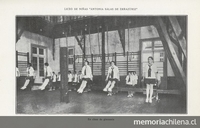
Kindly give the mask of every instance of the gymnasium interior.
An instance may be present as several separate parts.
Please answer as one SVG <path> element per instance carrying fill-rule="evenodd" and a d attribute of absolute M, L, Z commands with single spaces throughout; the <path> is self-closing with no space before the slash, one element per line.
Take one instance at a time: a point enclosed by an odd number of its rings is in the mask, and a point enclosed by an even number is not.
<path fill-rule="evenodd" d="M 16 78 L 16 114 L 61 114 L 65 115 L 70 114 L 124 114 L 128 115 L 141 114 L 187 114 L 187 16 L 66 16 L 62 15 L 52 16 L 22 16 L 18 15 L 16 18 L 16 40 L 15 44 L 16 52 L 16 67 L 18 67 L 20 73 L 20 77 Z M 67 75 L 68 71 L 75 72 L 80 72 L 84 64 L 84 60 L 89 61 L 93 76 L 93 80 L 83 93 L 79 95 L 75 90 L 69 91 Z M 160 78 L 159 86 L 155 87 L 154 90 L 158 95 L 158 99 L 154 98 L 152 103 L 145 103 L 146 91 L 143 74 L 144 67 L 148 62 L 148 56 L 152 56 L 157 67 Z M 44 78 L 44 63 L 48 62 L 55 74 L 61 73 L 61 81 L 59 86 L 56 90 L 50 91 L 48 89 L 40 90 L 37 88 L 42 85 Z M 120 80 L 116 84 L 113 90 L 115 94 L 111 96 L 107 96 L 103 89 L 106 85 L 106 77 L 111 61 L 114 61 L 119 70 Z M 27 63 L 31 63 L 35 71 L 34 85 L 24 90 L 19 89 L 24 85 L 26 74 Z M 126 86 L 126 77 L 129 71 L 135 71 L 138 77 L 137 85 L 134 88 Z M 127 98 L 128 91 L 134 91 L 133 97 Z"/>

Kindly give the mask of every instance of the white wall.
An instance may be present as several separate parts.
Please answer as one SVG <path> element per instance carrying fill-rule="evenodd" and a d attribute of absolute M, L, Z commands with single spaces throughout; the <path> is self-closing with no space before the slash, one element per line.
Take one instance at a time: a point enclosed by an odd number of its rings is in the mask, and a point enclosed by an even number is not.
<path fill-rule="evenodd" d="M 150 38 L 159 37 L 157 32 L 154 26 L 146 26 L 148 27 L 134 28 L 130 28 L 129 31 L 129 40 L 128 37 L 128 29 L 125 30 L 125 48 L 127 52 L 128 50 L 128 40 L 129 42 L 129 51 L 132 52 L 137 52 L 140 50 L 139 47 L 139 40 L 142 39 Z M 113 52 L 122 53 L 123 51 L 122 46 L 119 35 L 117 31 L 109 31 L 108 34 L 108 40 L 107 39 L 107 32 L 105 32 L 105 52 L 108 53 L 115 53 Z M 86 55 L 90 55 L 91 53 L 96 54 L 101 54 L 101 33 L 99 33 L 99 40 L 98 38 L 98 34 L 96 33 L 94 34 L 86 35 Z M 73 37 L 69 37 L 67 38 L 67 42 L 68 46 L 75 46 L 75 54 L 78 55 L 82 55 L 82 52 L 79 46 L 77 41 L 74 36 Z M 66 43 L 66 38 L 61 38 L 56 40 L 56 43 Z M 90 36 L 90 40 L 89 38 Z M 106 43 L 108 42 L 108 44 Z M 80 39 L 80 36 L 79 37 Z M 108 49 L 107 47 L 108 46 Z"/>
<path fill-rule="evenodd" d="M 78 55 L 82 55 L 82 51 L 78 44 L 77 40 L 73 37 L 68 37 L 66 42 L 66 38 L 60 38 L 55 40 L 55 60 L 53 60 L 52 52 L 53 52 L 52 46 L 53 42 L 51 38 L 45 37 L 40 35 L 25 31 L 22 35 L 20 40 L 17 42 L 16 46 L 16 50 L 20 52 L 27 52 L 31 51 L 31 44 L 34 44 L 47 47 L 48 53 L 48 61 L 50 65 L 52 68 L 56 73 L 60 71 L 60 51 L 59 47 L 68 46 L 74 46 L 75 48 L 75 54 Z M 129 40 L 128 37 L 128 29 L 125 30 L 125 47 L 126 51 L 133 52 L 137 52 L 140 50 L 139 47 L 139 40 L 142 39 L 159 37 L 158 33 L 155 27 L 153 26 L 145 26 L 147 27 L 134 28 L 130 28 L 129 31 Z M 105 32 L 105 52 L 108 53 L 112 53 L 116 52 L 118 53 L 122 53 L 123 51 L 118 32 L 116 31 L 109 31 L 108 34 L 108 45 L 107 42 L 107 32 Z M 86 35 L 86 55 L 90 55 L 91 53 L 95 54 L 99 54 L 99 51 L 101 54 L 101 33 L 99 33 L 99 38 L 98 40 L 98 35 L 97 33 L 89 35 Z M 175 75 L 174 74 L 168 62 L 168 64 L 168 74 L 171 76 Z M 128 39 L 129 41 L 129 50 L 128 47 Z M 90 40 L 89 42 L 89 38 L 90 36 Z"/>
<path fill-rule="evenodd" d="M 31 44 L 34 44 L 39 46 L 43 46 L 47 48 L 47 60 L 49 64 L 52 68 L 53 71 L 58 72 L 60 70 L 59 67 L 59 43 L 55 43 L 55 60 L 53 60 L 53 50 L 52 48 L 53 40 L 50 38 L 33 33 L 26 31 L 24 31 L 21 37 L 16 44 L 16 50 L 19 52 L 29 52 L 30 54 L 31 50 Z M 31 53 L 29 57 L 30 59 L 29 61 L 31 62 Z M 20 61 L 20 58 L 19 59 Z"/>

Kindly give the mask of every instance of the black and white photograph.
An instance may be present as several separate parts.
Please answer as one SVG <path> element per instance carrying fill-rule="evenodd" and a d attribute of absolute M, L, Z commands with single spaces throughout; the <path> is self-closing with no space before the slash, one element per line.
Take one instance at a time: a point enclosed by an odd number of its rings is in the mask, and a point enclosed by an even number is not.
<path fill-rule="evenodd" d="M 162 126 L 171 128 L 179 126 L 186 128 L 192 127 L 199 128 L 200 116 L 199 84 L 200 68 L 199 64 L 200 38 L 199 34 L 200 26 L 199 21 L 200 17 L 199 12 L 199 0 L 187 1 L 189 0 L 164 0 L 160 1 L 156 0 L 125 0 L 121 1 L 109 0 L 62 0 L 50 1 L 30 0 L 26 1 L 2 0 L 0 3 L 0 25 L 1 29 L 0 34 L 1 39 L 0 62 L 0 128 L 37 128 L 41 127 L 46 128 L 117 128 L 158 127 Z"/>
<path fill-rule="evenodd" d="M 16 99 L 15 107 L 16 114 L 86 114 L 125 114 L 129 115 L 140 114 L 187 114 L 188 98 L 187 91 L 187 65 L 188 61 L 187 48 L 187 15 L 147 15 L 135 16 L 111 15 L 107 16 L 101 15 L 26 15 L 16 15 L 15 19 L 16 33 L 16 41 L 15 45 L 16 59 Z"/>

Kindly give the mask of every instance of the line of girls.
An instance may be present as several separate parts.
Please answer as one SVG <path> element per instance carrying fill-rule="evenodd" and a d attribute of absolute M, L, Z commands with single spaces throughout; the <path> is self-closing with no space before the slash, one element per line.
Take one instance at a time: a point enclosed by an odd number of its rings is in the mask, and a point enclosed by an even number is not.
<path fill-rule="evenodd" d="M 148 59 L 148 64 L 146 64 L 144 70 L 143 75 L 143 79 L 141 80 L 145 83 L 146 87 L 146 98 L 145 102 L 148 103 L 152 103 L 153 95 L 153 88 L 156 84 L 158 86 L 160 83 L 161 82 L 160 79 L 156 65 L 155 66 L 153 57 L 149 56 Z M 103 90 L 104 92 L 108 92 L 108 94 L 106 95 L 111 96 L 113 94 L 112 91 L 117 82 L 119 82 L 120 81 L 119 70 L 117 66 L 116 67 L 114 60 L 113 62 L 112 60 L 111 65 L 108 70 L 108 73 L 106 78 L 107 84 Z M 126 78 L 126 85 L 129 86 L 135 86 L 137 84 L 138 78 L 136 72 L 130 71 L 129 72 Z M 132 91 L 128 91 L 128 96 L 126 97 L 132 97 L 134 92 Z M 155 97 L 158 97 L 158 95 L 156 94 L 157 96 Z"/>
<path fill-rule="evenodd" d="M 149 64 L 145 65 L 144 73 L 144 78 L 143 80 L 146 86 L 146 98 L 145 102 L 150 103 L 152 103 L 153 90 L 153 86 L 157 83 L 159 82 L 157 66 L 153 63 L 153 57 L 149 56 L 151 57 L 148 57 L 148 63 Z M 89 62 L 86 60 L 85 59 L 84 65 L 82 68 L 82 69 L 76 77 L 76 73 L 75 72 L 74 78 L 70 71 L 68 75 L 69 86 L 69 90 L 71 90 L 75 82 L 79 83 L 75 89 L 76 89 L 78 93 L 83 93 L 84 90 L 88 83 L 92 81 L 93 79 L 92 70 L 91 72 L 91 67 L 89 66 Z M 119 70 L 114 61 L 113 60 L 110 64 L 110 68 L 109 66 L 108 71 L 106 79 L 107 83 L 103 91 L 108 92 L 108 94 L 106 95 L 110 96 L 113 94 L 112 91 L 115 85 L 119 80 L 120 82 Z M 53 73 L 51 68 L 50 68 L 48 63 L 45 63 L 45 79 L 43 83 L 39 88 L 40 90 L 44 90 L 48 83 L 52 81 Z M 126 84 L 130 86 L 135 86 L 137 83 L 137 76 L 136 72 L 129 72 L 128 76 L 126 78 Z M 30 81 L 33 79 L 34 70 L 31 65 L 32 64 L 29 64 L 27 70 L 27 76 L 26 81 L 24 85 L 21 89 L 25 89 Z M 127 97 L 131 97 L 133 96 L 133 92 L 129 91 Z M 80 85 L 80 86 L 78 89 L 77 87 Z"/>
<path fill-rule="evenodd" d="M 57 75 L 56 74 L 56 73 L 52 71 L 52 70 L 48 63 L 43 64 L 45 65 L 44 72 L 45 72 L 44 76 L 45 75 L 43 84 L 41 84 L 43 85 L 39 87 L 40 90 L 44 90 L 45 89 L 47 85 L 49 85 L 48 88 L 49 86 L 49 91 L 53 91 L 54 90 L 59 89 L 60 82 L 61 80 L 61 75 L 59 71 Z M 25 78 L 25 82 L 23 86 L 22 85 L 21 90 L 25 90 L 28 86 L 33 87 L 35 74 L 34 68 L 33 68 L 31 63 L 30 62 L 27 66 L 27 68 L 26 73 L 27 71 L 27 76 Z M 16 71 L 19 72 L 19 70 Z"/>
<path fill-rule="evenodd" d="M 69 71 L 68 77 L 69 91 L 73 89 L 75 86 L 75 90 L 78 86 L 79 88 L 77 91 L 79 93 L 83 93 L 84 90 L 88 82 L 90 82 L 92 79 L 92 75 L 90 66 L 88 61 L 85 61 L 85 64 L 82 69 L 82 73 L 80 70 L 78 75 L 75 71 L 73 76 L 71 73 L 71 71 Z M 61 75 L 60 72 L 56 75 L 52 70 L 48 63 L 45 63 L 44 66 L 45 66 L 44 71 L 44 81 L 41 86 L 39 86 L 38 90 L 43 90 L 47 87 L 49 87 L 49 91 L 56 90 L 54 89 L 59 88 L 61 79 Z M 27 74 L 24 85 L 21 88 L 21 90 L 25 90 L 28 86 L 33 87 L 35 74 L 34 68 L 33 68 L 31 63 L 30 62 L 27 66 L 27 71 L 26 69 Z M 17 74 L 20 74 L 18 68 L 16 68 L 16 73 L 17 77 L 21 76 Z M 87 90 L 90 91 L 90 89 Z M 80 87 L 79 86 L 80 84 Z"/>

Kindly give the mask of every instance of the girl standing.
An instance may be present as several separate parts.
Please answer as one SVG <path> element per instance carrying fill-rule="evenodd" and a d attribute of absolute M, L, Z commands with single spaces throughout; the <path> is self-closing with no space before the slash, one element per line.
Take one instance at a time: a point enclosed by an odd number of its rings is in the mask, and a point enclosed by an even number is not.
<path fill-rule="evenodd" d="M 148 63 L 145 67 L 144 74 L 145 81 L 144 81 L 146 85 L 146 103 L 152 103 L 153 87 L 154 84 L 156 84 L 157 74 L 158 73 L 156 65 L 153 63 L 153 57 L 149 56 L 151 57 L 148 57 Z"/>

